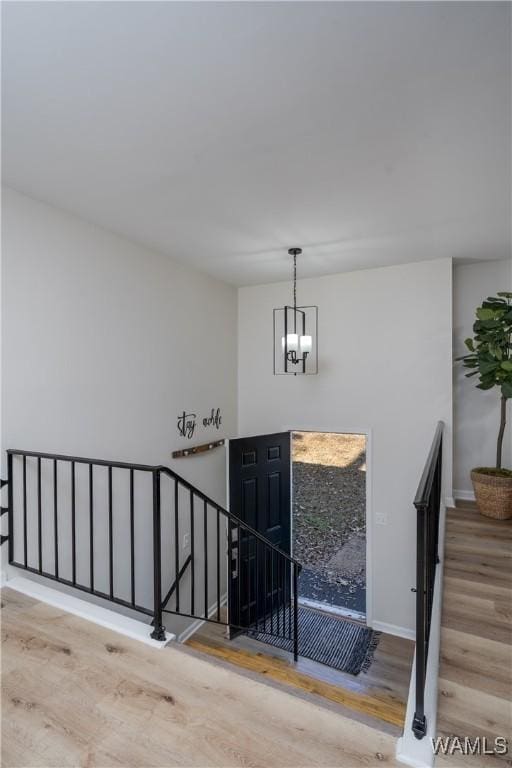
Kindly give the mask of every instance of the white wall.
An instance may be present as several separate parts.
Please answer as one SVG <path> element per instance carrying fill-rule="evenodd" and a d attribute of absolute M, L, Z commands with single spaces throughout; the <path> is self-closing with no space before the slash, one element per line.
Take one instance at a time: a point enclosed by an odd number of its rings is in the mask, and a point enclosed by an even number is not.
<path fill-rule="evenodd" d="M 221 504 L 225 502 L 225 453 L 222 449 L 191 459 L 171 460 L 171 451 L 190 442 L 178 436 L 176 419 L 183 409 L 205 416 L 213 407 L 222 409 L 222 429 L 199 429 L 190 444 L 235 434 L 237 390 L 236 351 L 236 289 L 174 263 L 171 259 L 136 245 L 56 209 L 5 188 L 3 196 L 2 335 L 2 447 L 169 465 Z M 2 450 L 2 465 L 5 473 L 5 456 Z"/>
<path fill-rule="evenodd" d="M 225 497 L 222 450 L 193 460 L 171 461 L 170 452 L 190 442 L 178 436 L 176 421 L 178 413 L 184 409 L 206 415 L 212 407 L 220 407 L 224 423 L 218 434 L 214 427 L 197 432 L 193 441 L 234 434 L 236 422 L 236 291 L 232 287 L 178 265 L 169 258 L 137 246 L 81 220 L 7 189 L 3 196 L 3 292 L 2 298 L 3 446 L 170 465 L 222 503 Z"/>
<path fill-rule="evenodd" d="M 196 439 L 237 434 L 237 317 L 235 289 L 179 266 L 165 258 L 69 215 L 6 189 L 3 198 L 2 339 L 2 446 L 169 465 L 222 504 L 225 498 L 225 453 L 221 450 L 190 460 L 171 461 L 170 452 L 187 442 L 177 437 L 176 416 L 184 409 L 201 414 L 220 406 L 223 417 L 222 430 L 197 432 Z M 451 487 L 451 262 L 444 260 L 300 281 L 299 299 L 319 305 L 320 374 L 312 377 L 274 377 L 272 373 L 272 310 L 290 299 L 289 283 L 240 289 L 238 302 L 239 346 L 239 435 L 291 428 L 369 432 L 373 558 L 373 616 L 376 621 L 410 629 L 413 625 L 414 514 L 412 500 L 437 419 L 447 422 L 445 447 L 447 487 Z M 376 525 L 376 516 L 385 515 L 386 525 Z"/>
<path fill-rule="evenodd" d="M 477 378 L 466 379 L 464 374 L 468 372 L 459 362 L 454 367 L 453 383 L 454 401 L 454 496 L 473 497 L 470 476 L 471 469 L 477 466 L 495 466 L 496 446 L 500 415 L 500 394 L 497 389 L 482 391 L 476 389 Z M 475 309 L 487 296 L 495 295 L 497 291 L 512 291 L 512 261 L 499 260 L 454 266 L 453 285 L 453 359 L 468 352 L 463 340 L 473 335 L 472 328 L 475 318 Z M 504 441 L 503 466 L 512 467 L 512 431 L 510 401 L 507 408 L 509 421 Z"/>
<path fill-rule="evenodd" d="M 411 630 L 414 625 L 414 595 L 409 591 L 415 582 L 415 514 L 412 502 L 438 419 L 445 421 L 445 488 L 451 489 L 452 352 L 451 263 L 450 259 L 301 280 L 298 286 L 298 303 L 319 305 L 319 374 L 315 376 L 274 376 L 272 372 L 272 309 L 290 301 L 290 283 L 243 288 L 239 292 L 239 435 L 245 435 L 297 428 L 331 431 L 370 431 L 371 451 L 369 458 L 373 549 L 372 566 L 373 620 L 379 626 L 390 625 Z M 385 526 L 375 523 L 380 514 L 387 519 Z"/>

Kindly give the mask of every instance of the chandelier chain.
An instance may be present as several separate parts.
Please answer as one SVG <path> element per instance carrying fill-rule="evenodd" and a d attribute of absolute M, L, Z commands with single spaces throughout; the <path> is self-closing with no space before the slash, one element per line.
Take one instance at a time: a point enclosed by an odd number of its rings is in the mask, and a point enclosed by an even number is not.
<path fill-rule="evenodd" d="M 296 258 L 297 258 L 295 253 L 294 256 L 294 285 L 293 289 L 294 295 L 294 310 L 296 310 Z"/>

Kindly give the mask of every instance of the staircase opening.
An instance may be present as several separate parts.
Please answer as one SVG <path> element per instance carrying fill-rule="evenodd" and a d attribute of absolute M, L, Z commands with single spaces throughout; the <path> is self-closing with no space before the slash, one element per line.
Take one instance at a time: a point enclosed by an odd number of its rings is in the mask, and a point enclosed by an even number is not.
<path fill-rule="evenodd" d="M 361 434 L 297 431 L 292 433 L 292 553 L 304 565 L 299 580 L 299 599 L 302 604 L 332 613 L 336 613 L 364 621 L 366 613 L 366 436 Z"/>

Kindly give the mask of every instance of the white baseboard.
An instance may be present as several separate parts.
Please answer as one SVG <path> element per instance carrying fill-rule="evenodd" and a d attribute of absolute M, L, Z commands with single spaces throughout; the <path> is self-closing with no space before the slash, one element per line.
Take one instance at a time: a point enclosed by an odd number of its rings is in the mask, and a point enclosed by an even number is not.
<path fill-rule="evenodd" d="M 7 587 L 40 601 L 123 635 L 139 641 L 158 649 L 165 647 L 169 642 L 175 639 L 175 635 L 167 632 L 165 641 L 156 641 L 150 637 L 151 626 L 108 609 L 102 607 L 49 587 L 21 576 L 16 576 L 3 583 L 2 587 Z"/>
<path fill-rule="evenodd" d="M 463 490 L 458 490 L 454 489 L 453 492 L 454 498 L 464 501 L 475 501 L 475 495 L 473 491 Z"/>
<path fill-rule="evenodd" d="M 205 619 L 200 619 L 194 621 L 191 625 L 178 636 L 178 642 L 182 644 L 184 643 L 196 632 L 205 624 Z M 217 603 L 215 602 L 208 610 L 208 618 L 211 618 L 217 610 Z M 221 606 L 227 605 L 227 593 L 221 596 L 220 602 Z"/>
<path fill-rule="evenodd" d="M 407 639 L 415 640 L 415 630 L 380 621 L 374 620 L 371 625 L 374 630 L 379 631 Z"/>

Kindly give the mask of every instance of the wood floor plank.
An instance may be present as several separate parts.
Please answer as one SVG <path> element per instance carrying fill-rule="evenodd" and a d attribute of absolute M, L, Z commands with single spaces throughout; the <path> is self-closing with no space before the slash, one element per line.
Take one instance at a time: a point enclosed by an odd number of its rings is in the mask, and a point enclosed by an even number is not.
<path fill-rule="evenodd" d="M 455 595 L 467 595 L 469 590 L 474 596 L 490 599 L 503 599 L 507 601 L 512 601 L 512 585 L 502 586 L 485 582 L 472 581 L 468 589 L 468 583 L 466 579 L 459 578 L 445 574 L 443 580 L 443 593 L 451 593 Z"/>
<path fill-rule="evenodd" d="M 437 733 L 465 737 L 487 736 L 491 741 L 498 735 L 512 740 L 512 521 L 498 521 L 485 518 L 472 506 L 464 506 L 447 512 L 447 533 L 445 543 L 445 564 L 443 596 Z M 438 758 L 438 765 L 486 766 L 502 761 L 486 756 L 468 756 L 455 755 Z M 502 759 L 510 762 L 511 755 Z"/>
<path fill-rule="evenodd" d="M 465 684 L 474 690 L 490 693 L 505 699 L 509 699 L 512 689 L 512 646 L 485 638 L 444 627 L 441 631 L 441 665 L 443 678 L 459 683 Z M 474 665 L 477 658 L 479 663 Z"/>
<path fill-rule="evenodd" d="M 441 677 L 439 681 L 439 702 L 438 717 L 443 730 L 463 736 L 469 736 L 484 735 L 492 739 L 498 736 L 512 737 L 512 733 L 510 725 L 512 721 L 512 705 L 510 699 L 504 699 L 479 691 L 477 697 L 473 694 L 473 689 L 468 685 L 458 684 Z"/>
<path fill-rule="evenodd" d="M 395 767 L 395 737 L 270 686 L 249 679 L 173 646 L 159 651 L 27 598 L 24 611 L 19 611 L 25 598 L 13 597 L 6 588 L 2 620 L 3 685 L 2 690 L 2 764 L 9 768 L 32 766 L 102 768 L 171 768 L 175 766 L 260 766 L 264 768 L 300 766 L 348 766 L 360 768 L 382 763 Z"/>

